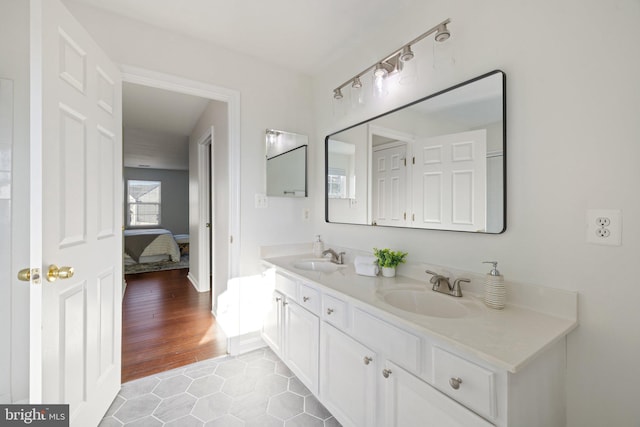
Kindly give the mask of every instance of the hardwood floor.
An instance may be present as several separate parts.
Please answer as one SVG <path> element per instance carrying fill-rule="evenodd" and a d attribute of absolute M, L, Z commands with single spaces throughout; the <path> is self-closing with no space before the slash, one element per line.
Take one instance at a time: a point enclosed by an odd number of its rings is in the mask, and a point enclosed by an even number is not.
<path fill-rule="evenodd" d="M 206 359 L 226 354 L 226 338 L 216 322 L 211 312 L 211 292 L 198 293 L 187 279 L 188 269 L 175 270 L 129 275 L 125 276 L 127 285 L 123 302 L 122 337 L 122 383 Z"/>

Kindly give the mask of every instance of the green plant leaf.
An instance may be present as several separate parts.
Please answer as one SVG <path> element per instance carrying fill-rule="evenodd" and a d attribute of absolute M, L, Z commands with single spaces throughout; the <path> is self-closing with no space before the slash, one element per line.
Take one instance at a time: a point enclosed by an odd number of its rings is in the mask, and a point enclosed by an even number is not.
<path fill-rule="evenodd" d="M 377 259 L 378 265 L 381 267 L 396 267 L 398 264 L 406 262 L 406 257 L 408 253 L 400 251 L 393 251 L 387 248 L 381 249 L 374 248 L 374 255 Z"/>

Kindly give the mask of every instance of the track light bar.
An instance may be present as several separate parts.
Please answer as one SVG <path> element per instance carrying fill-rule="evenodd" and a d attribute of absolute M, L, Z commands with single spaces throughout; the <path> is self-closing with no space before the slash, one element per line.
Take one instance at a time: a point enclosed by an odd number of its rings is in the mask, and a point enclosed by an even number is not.
<path fill-rule="evenodd" d="M 373 69 L 376 77 L 385 77 L 402 69 L 402 63 L 409 61 L 414 58 L 414 54 L 410 47 L 435 32 L 435 41 L 440 42 L 444 42 L 450 38 L 450 32 L 447 27 L 451 20 L 447 19 L 438 24 L 424 33 L 400 47 L 379 61 L 364 70 L 334 89 L 334 98 L 338 100 L 343 99 L 342 88 L 350 84 L 355 88 L 360 88 L 362 85 L 359 78 Z"/>

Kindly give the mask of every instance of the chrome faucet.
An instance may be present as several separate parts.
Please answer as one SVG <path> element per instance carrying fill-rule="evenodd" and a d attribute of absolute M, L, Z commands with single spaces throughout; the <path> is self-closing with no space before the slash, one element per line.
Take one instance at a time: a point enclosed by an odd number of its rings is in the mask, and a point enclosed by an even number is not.
<path fill-rule="evenodd" d="M 324 256 L 328 254 L 331 254 L 331 262 L 338 264 L 343 264 L 343 255 L 345 255 L 345 252 L 336 253 L 333 249 L 327 249 L 322 252 L 323 257 Z"/>
<path fill-rule="evenodd" d="M 431 275 L 430 282 L 433 286 L 431 290 L 442 293 L 456 297 L 463 297 L 460 284 L 462 282 L 470 283 L 470 279 L 462 278 L 456 279 L 452 285 L 450 282 L 450 278 L 436 273 L 429 270 L 424 271 Z M 444 283 L 446 287 L 442 285 Z"/>

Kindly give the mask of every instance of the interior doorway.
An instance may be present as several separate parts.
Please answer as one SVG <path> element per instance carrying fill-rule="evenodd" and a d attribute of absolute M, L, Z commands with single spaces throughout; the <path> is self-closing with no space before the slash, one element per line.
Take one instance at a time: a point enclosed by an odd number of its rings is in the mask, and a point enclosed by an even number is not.
<path fill-rule="evenodd" d="M 187 279 L 200 294 L 209 292 L 210 310 L 215 316 L 217 296 L 225 291 L 228 278 L 238 274 L 239 247 L 237 243 L 239 235 L 239 167 L 240 160 L 239 127 L 239 93 L 234 91 L 176 77 L 130 67 L 123 67 L 123 82 L 136 84 L 208 99 L 213 105 L 211 113 L 215 118 L 203 134 L 201 127 L 194 129 L 193 135 L 202 134 L 201 138 L 190 144 L 189 159 L 190 168 L 189 179 L 189 219 L 190 267 Z M 214 182 L 224 183 L 222 187 L 215 187 Z M 226 167 L 216 167 L 216 162 L 224 164 Z M 214 139 L 214 127 L 217 133 Z"/>
<path fill-rule="evenodd" d="M 200 97 L 216 101 L 220 110 L 224 109 L 224 117 L 220 124 L 213 123 L 217 133 L 214 138 L 215 163 L 213 180 L 218 182 L 218 176 L 223 176 L 224 186 L 217 186 L 215 200 L 212 226 L 216 231 L 216 237 L 212 243 L 216 254 L 213 267 L 212 312 L 216 313 L 218 295 L 226 290 L 226 280 L 239 275 L 240 239 L 240 93 L 234 90 L 135 67 L 121 66 L 123 81 Z M 201 209 L 196 208 L 196 217 L 190 221 L 190 245 L 199 245 L 205 224 L 197 216 Z M 190 260 L 191 265 L 200 264 L 200 260 Z M 200 286 L 200 277 L 193 277 Z M 208 285 L 199 289 L 206 290 Z"/>

